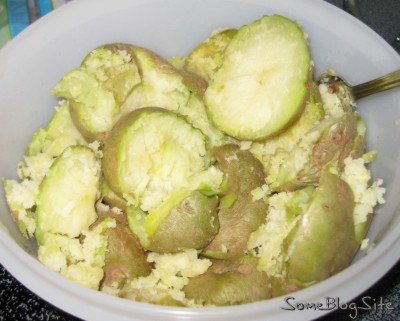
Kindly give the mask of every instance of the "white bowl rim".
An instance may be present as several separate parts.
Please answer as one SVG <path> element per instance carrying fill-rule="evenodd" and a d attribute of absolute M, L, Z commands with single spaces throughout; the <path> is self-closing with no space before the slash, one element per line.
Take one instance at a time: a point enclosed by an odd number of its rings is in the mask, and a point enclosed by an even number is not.
<path fill-rule="evenodd" d="M 106 320 L 117 315 L 122 319 L 137 320 L 128 316 L 134 314 L 138 317 L 144 317 L 149 320 L 154 319 L 167 314 L 176 318 L 176 320 L 190 318 L 197 320 L 220 317 L 227 314 L 233 320 L 239 320 L 245 316 L 248 320 L 250 315 L 255 317 L 251 320 L 260 320 L 265 318 L 258 313 L 269 311 L 274 306 L 283 304 L 282 297 L 242 306 L 197 309 L 164 307 L 128 301 L 90 290 L 73 283 L 58 275 L 43 268 L 41 264 L 17 245 L 0 225 L 0 240 L 1 264 L 22 283 L 47 301 L 70 313 L 88 320 Z M 327 289 L 336 291 L 345 302 L 352 299 L 365 290 L 375 282 L 399 260 L 400 233 L 391 232 L 371 253 L 356 262 L 344 271 L 310 288 L 294 293 L 300 302 L 324 297 Z M 89 6 L 97 4 L 99 0 L 81 0 L 72 2 L 43 18 L 24 31 L 0 51 L 0 58 L 12 51 L 23 41 L 61 16 L 70 17 L 82 6 Z M 389 45 L 372 30 L 340 10 L 321 0 L 287 0 L 287 6 L 296 2 L 306 5 L 310 5 L 327 10 L 336 10 L 335 14 L 343 21 L 359 27 L 377 42 L 400 63 L 398 55 Z M 323 312 L 315 312 L 305 311 L 300 315 L 295 316 L 300 319 L 321 316 Z M 292 314 L 284 316 L 276 311 L 276 320 L 292 319 Z M 358 279 L 361 274 L 368 277 L 371 283 L 364 284 Z M 42 286 L 49 283 L 55 285 L 55 289 L 50 291 Z M 248 3 L 262 4 L 263 0 L 253 0 Z M 148 3 L 143 0 L 136 0 L 137 3 Z M 111 313 L 105 311 L 105 307 L 112 309 Z M 121 3 L 128 3 L 128 0 L 121 0 Z M 76 311 L 70 310 L 71 305 Z M 395 231 L 400 232 L 400 227 Z M 118 310 L 123 314 L 118 315 Z M 385 256 L 385 260 L 380 259 Z"/>

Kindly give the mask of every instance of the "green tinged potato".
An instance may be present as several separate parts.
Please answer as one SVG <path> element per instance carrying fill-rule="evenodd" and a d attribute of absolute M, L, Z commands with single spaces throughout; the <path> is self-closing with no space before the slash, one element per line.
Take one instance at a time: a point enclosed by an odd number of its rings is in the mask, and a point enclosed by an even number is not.
<path fill-rule="evenodd" d="M 285 244 L 288 257 L 286 264 L 287 285 L 289 289 L 301 288 L 321 281 L 341 271 L 349 265 L 358 248 L 355 237 L 353 213 L 354 209 L 354 196 L 350 187 L 336 175 L 325 172 L 321 175 L 320 183 L 311 200 L 308 208 L 296 226 L 289 234 Z"/>
<path fill-rule="evenodd" d="M 99 212 L 99 217 L 97 221 L 94 225 L 98 224 L 108 217 L 115 219 L 116 225 L 114 228 L 106 230 L 105 234 L 107 237 L 107 251 L 105 255 L 105 264 L 103 268 L 104 272 L 104 277 L 101 283 L 101 288 L 108 287 L 117 288 L 121 289 L 128 281 L 137 277 L 150 275 L 151 270 L 151 266 L 149 262 L 147 262 L 147 256 L 140 243 L 136 235 L 131 232 L 128 225 L 126 214 L 122 213 L 115 213 L 111 210 L 106 212 Z"/>
<path fill-rule="evenodd" d="M 105 179 L 103 179 L 101 185 L 101 197 L 104 203 L 109 206 L 118 208 L 126 212 L 128 207 L 127 204 L 126 200 L 114 193 L 111 189 L 107 183 Z"/>
<path fill-rule="evenodd" d="M 205 94 L 205 100 L 207 109 L 212 122 L 221 130 L 227 134 L 242 140 L 262 140 L 281 131 L 290 125 L 302 112 L 309 95 L 312 66 L 310 53 L 305 34 L 296 22 L 278 15 L 264 17 L 247 25 L 241 27 L 225 49 L 222 64 L 211 79 Z"/>
<path fill-rule="evenodd" d="M 186 58 L 184 64 L 185 69 L 201 76 L 207 81 L 213 78 L 214 75 L 221 65 L 223 60 L 224 51 L 232 39 L 237 34 L 237 29 L 225 29 L 212 34 L 211 36 L 193 50 Z"/>
<path fill-rule="evenodd" d="M 220 229 L 218 233 L 211 243 L 205 248 L 204 255 L 211 257 L 230 258 L 243 255 L 245 252 L 248 239 L 250 234 L 254 231 L 264 222 L 267 212 L 267 206 L 263 199 L 257 200 L 253 200 L 252 191 L 264 184 L 264 175 L 262 165 L 249 151 L 240 150 L 238 146 L 233 145 L 225 145 L 218 148 L 214 149 L 213 153 L 220 167 L 227 177 L 227 188 L 223 193 L 220 204 L 218 215 L 220 223 Z"/>
<path fill-rule="evenodd" d="M 58 97 L 62 97 L 69 100 L 71 116 L 75 124 L 85 138 L 90 141 L 97 140 L 104 140 L 116 121 L 122 104 L 131 90 L 139 84 L 141 80 L 137 65 L 132 56 L 128 51 L 128 46 L 116 44 L 97 48 L 88 54 L 79 68 L 74 69 L 67 73 L 53 89 L 53 94 Z"/>
<path fill-rule="evenodd" d="M 143 108 L 130 113 L 118 122 L 111 132 L 104 145 L 103 172 L 108 185 L 114 193 L 128 201 L 132 205 L 139 207 L 144 211 L 151 211 L 156 209 L 170 194 L 183 188 L 190 190 L 195 190 L 204 185 L 210 186 L 211 190 L 218 190 L 222 179 L 222 173 L 212 166 L 206 147 L 205 138 L 201 131 L 194 128 L 181 116 L 165 109 L 157 108 Z"/>
<path fill-rule="evenodd" d="M 291 193 L 283 192 L 270 197 L 270 206 L 267 222 L 251 235 L 248 245 L 260 259 L 259 269 L 267 272 L 272 281 L 273 297 L 309 286 L 325 279 L 339 272 L 349 265 L 359 246 L 356 240 L 353 215 L 355 204 L 353 192 L 348 184 L 338 176 L 327 171 L 323 171 L 318 187 L 307 187 Z"/>
<path fill-rule="evenodd" d="M 66 235 L 71 238 L 79 236 L 82 230 L 88 229 L 91 224 L 96 220 L 97 216 L 95 209 L 95 203 L 99 195 L 100 183 L 100 164 L 93 151 L 87 147 L 81 146 L 71 146 L 66 149 L 54 162 L 39 187 L 39 193 L 37 197 L 36 220 L 36 231 L 35 235 L 40 246 L 46 233 Z"/>
<path fill-rule="evenodd" d="M 211 145 L 220 145 L 226 137 L 209 122 L 202 98 L 207 86 L 206 81 L 201 77 L 189 71 L 180 71 L 162 57 L 147 49 L 127 44 L 110 44 L 95 49 L 87 55 L 80 67 L 72 70 L 63 77 L 53 90 L 55 96 L 68 99 L 72 120 L 81 133 L 88 141 L 99 140 L 105 140 L 115 123 L 120 119 L 134 110 L 144 107 L 158 107 L 168 109 L 185 116 L 195 127 L 203 131 L 208 138 Z"/>
<path fill-rule="evenodd" d="M 207 84 L 203 78 L 189 71 L 180 71 L 166 60 L 157 54 L 147 49 L 135 46 L 131 46 L 131 51 L 139 67 L 142 81 L 140 85 L 135 88 L 121 107 L 121 117 L 139 108 L 155 106 L 166 109 L 185 116 L 190 123 L 196 128 L 200 129 L 208 139 L 208 143 L 212 146 L 221 145 L 225 139 L 224 135 L 209 121 L 202 98 L 206 89 Z"/>
<path fill-rule="evenodd" d="M 68 102 L 64 100 L 60 102 L 54 114 L 46 127 L 38 130 L 33 136 L 25 151 L 25 156 L 34 156 L 40 153 L 45 153 L 55 157 L 61 154 L 64 150 L 66 148 L 73 145 L 86 145 L 87 143 L 82 135 L 75 126 L 71 118 Z"/>
<path fill-rule="evenodd" d="M 324 117 L 324 109 L 320 100 L 318 90 L 317 84 L 313 82 L 309 98 L 303 111 L 299 119 L 284 131 L 277 135 L 270 137 L 263 141 L 255 142 L 251 145 L 250 151 L 262 162 L 266 176 L 266 182 L 270 184 L 275 182 L 279 173 L 279 169 L 282 163 L 287 161 L 288 155 L 291 151 L 308 132 L 314 127 L 317 122 L 321 121 Z"/>
<path fill-rule="evenodd" d="M 290 152 L 281 163 L 274 181 L 270 182 L 271 189 L 277 191 L 294 190 L 309 185 L 316 185 L 322 172 L 330 166 L 335 166 L 341 171 L 344 165 L 343 160 L 350 155 L 354 158 L 360 157 L 364 148 L 363 139 L 358 132 L 358 128 L 359 116 L 354 113 L 344 113 L 343 115 L 328 118 L 319 123 L 306 134 Z M 358 145 L 357 151 L 352 147 Z"/>
<path fill-rule="evenodd" d="M 257 270 L 257 258 L 244 256 L 234 260 L 213 260 L 213 264 L 206 273 L 189 279 L 189 283 L 185 286 L 184 291 L 187 299 L 192 299 L 198 304 L 206 305 L 223 306 L 248 303 L 267 299 L 271 297 L 271 291 L 269 285 L 269 279 L 266 273 Z"/>
<path fill-rule="evenodd" d="M 179 252 L 186 249 L 201 249 L 208 245 L 218 232 L 219 228 L 219 223 L 217 215 L 218 196 L 210 197 L 204 195 L 198 191 L 185 191 L 182 193 L 177 193 L 177 197 L 170 199 L 155 211 L 147 215 L 136 208 L 132 208 L 128 209 L 128 218 L 130 227 L 139 237 L 143 246 L 148 250 L 163 253 L 170 253 Z"/>

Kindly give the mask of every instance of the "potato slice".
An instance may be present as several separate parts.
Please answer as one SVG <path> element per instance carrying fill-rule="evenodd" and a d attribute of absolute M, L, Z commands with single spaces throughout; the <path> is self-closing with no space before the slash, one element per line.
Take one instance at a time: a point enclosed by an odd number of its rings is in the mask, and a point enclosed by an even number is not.
<path fill-rule="evenodd" d="M 99 194 L 100 182 L 100 165 L 94 153 L 90 148 L 83 146 L 72 146 L 65 149 L 52 165 L 39 187 L 39 193 L 37 197 L 36 226 L 36 231 L 35 235 L 39 244 L 41 244 L 45 234 L 48 233 L 65 235 L 71 238 L 78 237 L 83 230 L 88 229 L 91 224 L 96 220 L 97 216 L 95 209 L 95 202 Z"/>
<path fill-rule="evenodd" d="M 209 114 L 212 120 L 219 129 L 228 134 L 242 140 L 261 140 L 282 130 L 301 114 L 308 97 L 312 66 L 310 53 L 305 34 L 296 22 L 278 15 L 264 17 L 248 25 L 241 27 L 229 44 L 225 51 L 221 68 L 215 73 L 205 94 L 205 99 Z"/>
<path fill-rule="evenodd" d="M 127 115 L 115 125 L 104 145 L 103 170 L 106 181 L 114 193 L 127 200 L 130 205 L 138 206 L 144 211 L 150 211 L 156 209 L 171 193 L 183 188 L 195 190 L 204 185 L 208 186 L 217 191 L 222 180 L 222 172 L 211 166 L 210 157 L 206 149 L 206 142 L 205 137 L 200 130 L 196 129 L 181 116 L 167 110 L 153 107 L 139 109 Z"/>

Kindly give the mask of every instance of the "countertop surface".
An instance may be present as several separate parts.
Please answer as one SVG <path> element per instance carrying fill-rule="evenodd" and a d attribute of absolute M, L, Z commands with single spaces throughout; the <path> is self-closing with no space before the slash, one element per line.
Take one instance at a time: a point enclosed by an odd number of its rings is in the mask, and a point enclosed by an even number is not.
<path fill-rule="evenodd" d="M 357 310 L 357 317 L 355 311 L 338 309 L 317 320 L 320 321 L 342 320 L 373 321 L 383 321 L 400 320 L 400 260 L 383 278 L 370 288 L 352 301 L 355 305 L 365 308 Z M 58 309 L 40 298 L 25 287 L 0 265 L 0 321 L 13 320 L 66 320 L 73 321 L 78 319 Z M 400 0 L 358 0 L 359 7 L 357 11 L 353 13 L 378 33 L 400 54 Z M 341 8 L 351 11 L 350 1 L 334 0 L 326 0 Z M 371 304 L 375 302 L 375 309 L 366 307 L 364 303 L 367 299 Z"/>

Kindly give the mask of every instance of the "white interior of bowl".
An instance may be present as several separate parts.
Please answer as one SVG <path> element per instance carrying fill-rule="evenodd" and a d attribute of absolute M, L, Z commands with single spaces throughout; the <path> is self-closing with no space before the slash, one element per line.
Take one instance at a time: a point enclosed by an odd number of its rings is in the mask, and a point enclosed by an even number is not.
<path fill-rule="evenodd" d="M 400 68 L 400 56 L 382 39 L 366 26 L 340 10 L 322 1 L 313 0 L 162 0 L 79 0 L 68 4 L 36 22 L 0 51 L 0 151 L 0 177 L 16 178 L 16 164 L 21 159 L 26 145 L 35 131 L 49 120 L 56 102 L 49 92 L 65 72 L 79 65 L 85 54 L 100 44 L 115 42 L 129 42 L 152 49 L 167 58 L 188 53 L 192 48 L 203 40 L 215 29 L 221 27 L 237 27 L 250 22 L 266 14 L 282 14 L 299 21 L 309 35 L 317 75 L 328 68 L 332 68 L 352 82 L 357 83 Z M 280 309 L 285 306 L 283 298 L 236 307 L 200 309 L 170 308 L 138 303 L 113 297 L 84 288 L 47 270 L 34 258 L 35 244 L 23 238 L 10 216 L 3 195 L 0 199 L 0 261 L 15 277 L 41 297 L 72 314 L 88 320 L 159 320 L 161 315 L 173 317 L 177 320 L 190 318 L 194 320 L 213 320 L 226 317 L 232 320 L 264 320 L 268 316 L 276 320 L 293 319 L 293 312 Z M 399 258 L 400 230 L 399 198 L 400 192 L 400 149 L 396 147 L 400 136 L 400 90 L 392 91 L 359 101 L 359 110 L 368 125 L 368 149 L 379 149 L 379 156 L 371 168 L 375 178 L 383 178 L 387 189 L 386 204 L 378 209 L 368 236 L 376 245 L 369 255 L 359 254 L 351 267 L 324 282 L 293 294 L 297 302 L 321 302 L 325 296 L 338 297 L 344 302 L 350 300 L 377 281 Z M 323 311 L 297 311 L 295 319 L 310 319 L 319 316 Z"/>

